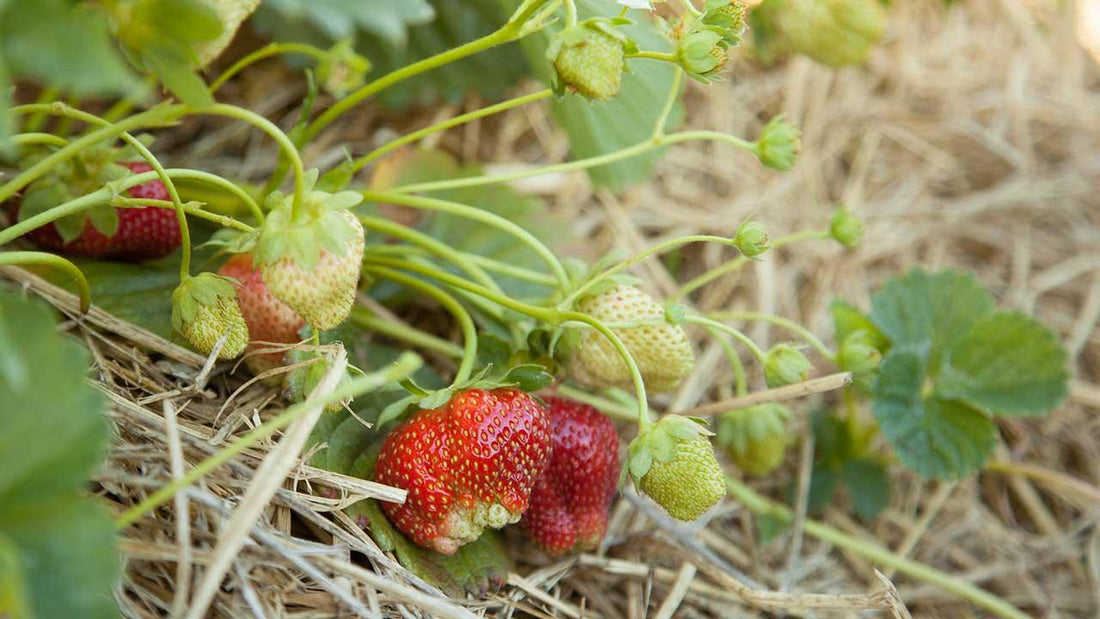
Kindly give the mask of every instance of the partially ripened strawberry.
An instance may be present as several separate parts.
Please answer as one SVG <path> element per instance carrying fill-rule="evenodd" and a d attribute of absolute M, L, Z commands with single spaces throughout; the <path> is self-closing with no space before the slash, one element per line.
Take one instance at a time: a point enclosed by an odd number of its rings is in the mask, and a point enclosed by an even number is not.
<path fill-rule="evenodd" d="M 620 284 L 600 293 L 584 298 L 578 306 L 581 311 L 608 325 L 636 323 L 641 326 L 621 326 L 612 328 L 635 360 L 648 390 L 652 392 L 670 391 L 694 369 L 694 355 L 688 336 L 682 327 L 667 322 L 665 308 L 653 298 L 634 287 Z M 592 386 L 601 387 L 627 387 L 632 383 L 628 368 L 609 340 L 595 330 L 585 330 L 573 354 L 571 370 L 576 379 Z"/>
<path fill-rule="evenodd" d="M 461 546 L 477 539 L 486 527 L 499 528 L 518 521 L 527 509 L 532 487 L 549 462 L 551 447 L 550 425 L 542 405 L 526 393 L 510 389 L 478 390 L 459 391 L 450 401 L 436 409 L 421 410 L 387 436 L 376 463 L 374 480 L 409 491 L 405 504 L 381 502 L 382 509 L 393 524 L 416 544 L 451 555 Z"/>
<path fill-rule="evenodd" d="M 301 339 L 299 332 L 306 323 L 297 313 L 271 293 L 264 283 L 259 269 L 254 268 L 252 254 L 239 254 L 227 261 L 218 271 L 220 275 L 237 280 L 240 284 L 237 293 L 237 300 L 248 329 L 251 350 L 265 346 L 254 342 L 277 344 L 295 344 Z M 259 373 L 283 364 L 285 352 L 250 355 L 246 361 L 253 372 Z"/>
<path fill-rule="evenodd" d="M 523 518 L 523 525 L 537 545 L 552 555 L 559 555 L 572 550 L 595 550 L 606 534 L 610 505 L 620 476 L 619 440 L 612 422 L 592 406 L 556 397 L 550 397 L 545 399 L 554 442 L 550 463 L 544 474 L 536 480 L 530 499 L 530 506 Z"/>
<path fill-rule="evenodd" d="M 234 286 L 231 280 L 209 273 L 203 273 L 197 276 L 185 279 L 172 294 L 172 325 L 191 345 L 204 354 L 211 354 L 220 338 L 226 338 L 218 353 L 218 359 L 233 359 L 244 351 L 248 341 L 248 330 L 235 298 Z"/>
<path fill-rule="evenodd" d="M 271 211 L 262 228 L 256 258 L 268 290 L 291 308 L 308 323 L 318 330 L 332 329 L 344 321 L 354 303 L 364 249 L 364 230 L 360 222 L 348 209 L 363 199 L 359 193 L 347 191 L 334 194 L 310 189 L 297 209 L 293 209 L 291 197 L 275 192 L 267 199 Z"/>
<path fill-rule="evenodd" d="M 712 434 L 697 420 L 675 415 L 667 415 L 657 423 L 641 432 L 630 444 L 628 466 L 636 487 L 664 508 L 671 516 L 684 521 L 694 521 L 720 501 L 726 494 L 725 478 L 708 437 Z"/>
<path fill-rule="evenodd" d="M 66 241 L 54 223 L 35 229 L 25 236 L 43 249 L 96 258 L 113 258 L 127 260 L 144 260 L 164 257 L 177 249 L 182 241 L 177 216 L 173 209 L 157 207 L 140 208 L 113 208 L 117 221 L 117 227 L 112 235 L 97 229 L 94 216 L 81 217 L 83 227 L 75 238 Z M 166 201 L 170 199 L 166 187 L 159 179 L 132 187 L 128 192 L 131 197 Z M 153 170 L 145 162 L 121 162 L 120 164 L 135 174 Z M 23 220 L 34 214 L 19 208 L 19 219 Z M 36 187 L 33 183 L 27 194 L 32 195 Z M 64 182 L 58 179 L 51 179 L 47 182 Z"/>

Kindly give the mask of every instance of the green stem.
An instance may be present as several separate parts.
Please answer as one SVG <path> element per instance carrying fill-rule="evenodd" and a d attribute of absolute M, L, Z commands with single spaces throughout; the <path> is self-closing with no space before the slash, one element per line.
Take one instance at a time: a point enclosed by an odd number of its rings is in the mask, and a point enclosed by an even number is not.
<path fill-rule="evenodd" d="M 715 329 L 724 333 L 732 337 L 740 342 L 747 347 L 762 365 L 765 361 L 765 354 L 750 338 L 740 331 L 730 326 L 702 316 L 696 315 L 689 315 L 684 318 L 685 323 L 697 324 L 711 329 Z"/>
<path fill-rule="evenodd" d="M 498 293 L 502 291 L 496 281 L 478 266 L 471 263 L 463 257 L 461 253 L 444 243 L 413 229 L 380 217 L 368 216 L 360 216 L 360 220 L 364 227 L 413 244 L 448 261 L 471 277 L 474 281 Z"/>
<path fill-rule="evenodd" d="M 109 203 L 114 195 L 110 188 L 104 187 L 99 190 L 37 214 L 0 231 L 0 247 L 30 231 L 53 222 L 66 216 L 81 212 L 97 205 Z M 124 179 L 128 181 L 141 175 Z"/>
<path fill-rule="evenodd" d="M 386 194 L 403 194 L 435 191 L 505 183 L 536 176 L 568 172 L 603 166 L 640 155 L 665 145 L 698 140 L 707 140 L 723 142 L 753 152 L 756 144 L 721 132 L 699 130 L 701 131 L 684 131 L 649 139 L 643 142 L 607 154 L 517 172 L 478 176 L 413 184 L 387 189 Z"/>
<path fill-rule="evenodd" d="M 750 260 L 744 256 L 740 256 L 703 273 L 685 283 L 671 296 L 670 301 L 677 301 L 694 291 L 723 276 L 736 271 L 746 264 Z M 772 250 L 789 244 L 805 240 L 829 238 L 830 232 L 826 230 L 813 230 L 793 234 L 774 240 L 771 247 Z"/>
<path fill-rule="evenodd" d="M 833 527 L 807 518 L 804 523 L 804 531 L 825 542 L 867 558 L 918 580 L 932 584 L 972 602 L 1000 617 L 1008 619 L 1027 619 L 1028 615 L 1004 600 L 966 581 L 921 563 L 903 557 L 879 545 L 852 537 Z M 771 501 L 735 479 L 727 478 L 728 491 L 733 497 L 752 511 L 762 515 L 769 515 L 787 523 L 793 520 L 792 512 L 787 508 Z"/>
<path fill-rule="evenodd" d="M 464 357 L 464 349 L 446 340 L 406 325 L 379 317 L 360 307 L 356 307 L 351 312 L 350 319 L 361 327 L 381 334 L 392 339 L 397 340 L 449 357 L 460 358 Z"/>
<path fill-rule="evenodd" d="M 563 384 L 554 388 L 557 393 L 570 399 L 594 406 L 603 414 L 617 420 L 627 422 L 636 422 L 637 418 L 636 409 L 626 404 L 612 399 L 592 394 L 586 391 Z"/>
<path fill-rule="evenodd" d="M 28 132 L 15 135 L 11 138 L 15 144 L 22 145 L 44 145 L 64 147 L 68 145 L 69 141 L 65 138 L 47 133 Z"/>
<path fill-rule="evenodd" d="M 463 204 L 434 198 L 365 190 L 361 192 L 367 201 L 389 203 L 420 209 L 448 213 L 481 222 L 497 228 L 513 236 L 528 246 L 544 260 L 557 279 L 559 285 L 564 291 L 570 284 L 568 274 L 554 253 L 528 231 L 509 220 L 493 213 Z"/>
<path fill-rule="evenodd" d="M 215 223 L 224 227 L 233 228 L 246 233 L 252 232 L 254 228 L 231 217 L 203 210 L 199 202 L 186 202 L 182 204 L 183 209 L 187 214 Z M 123 208 L 140 207 L 174 208 L 172 202 L 164 200 L 118 197 L 111 202 L 114 206 Z"/>
<path fill-rule="evenodd" d="M 531 305 L 510 298 L 436 268 L 398 259 L 369 257 L 364 259 L 364 264 L 384 266 L 407 270 L 435 279 L 448 285 L 480 296 L 503 307 L 537 319 L 552 325 L 557 325 L 571 321 L 584 323 L 595 329 L 607 338 L 627 366 L 632 378 L 638 403 L 638 413 L 637 418 L 642 431 L 653 423 L 649 418 L 648 407 L 644 382 L 637 364 L 619 337 L 601 322 L 583 313 L 572 311 L 564 311 Z"/>
<path fill-rule="evenodd" d="M 243 57 L 231 66 L 214 81 L 209 88 L 212 95 L 226 82 L 245 68 L 252 64 L 266 58 L 283 54 L 301 54 L 322 60 L 328 56 L 328 52 L 308 44 L 282 42 L 284 43 L 272 43 Z"/>
<path fill-rule="evenodd" d="M 76 284 L 80 301 L 80 313 L 86 313 L 90 307 L 91 297 L 90 287 L 84 275 L 75 264 L 57 255 L 45 252 L 23 251 L 11 251 L 7 252 L 0 252 L 0 265 L 38 265 L 51 267 L 64 272 L 72 276 Z"/>
<path fill-rule="evenodd" d="M 452 384 L 457 385 L 466 382 L 471 375 L 477 356 L 477 346 L 478 338 L 476 328 L 470 315 L 462 305 L 453 297 L 437 287 L 424 281 L 385 267 L 368 266 L 363 269 L 369 273 L 388 279 L 409 288 L 417 290 L 431 297 L 440 303 L 457 321 L 463 333 L 464 345 L 463 354 Z"/>
<path fill-rule="evenodd" d="M 328 405 L 367 393 L 407 378 L 421 366 L 422 360 L 413 353 L 405 353 L 391 366 L 383 370 L 353 379 L 343 383 L 327 396 L 321 397 L 310 396 L 307 400 L 288 409 L 197 464 L 183 476 L 164 486 L 136 505 L 127 510 L 117 517 L 115 522 L 117 529 L 125 528 L 147 513 L 170 500 L 177 492 L 194 483 L 245 450 L 290 424 L 313 406 Z"/>
<path fill-rule="evenodd" d="M 801 325 L 788 319 L 773 315 L 756 312 L 732 311 L 725 311 L 708 314 L 709 318 L 720 321 L 758 321 L 770 323 L 794 332 L 827 359 L 835 361 L 835 353 L 831 350 L 807 329 Z"/>
<path fill-rule="evenodd" d="M 576 25 L 578 21 L 577 9 L 574 0 L 565 0 L 564 4 L 566 9 L 566 27 L 572 27 Z"/>
<path fill-rule="evenodd" d="M 673 63 L 678 63 L 679 57 L 677 54 L 669 52 L 662 52 L 641 50 L 627 55 L 626 58 L 640 58 L 651 59 Z"/>
<path fill-rule="evenodd" d="M 682 0 L 682 4 L 687 12 L 694 17 L 698 17 L 702 14 L 694 5 L 693 0 Z"/>
<path fill-rule="evenodd" d="M 709 235 L 692 235 L 668 240 L 648 248 L 621 262 L 609 268 L 573 291 L 561 304 L 562 307 L 570 307 L 573 302 L 594 286 L 629 267 L 655 255 L 661 254 L 684 245 L 699 242 L 711 242 L 734 246 L 733 239 Z"/>
<path fill-rule="evenodd" d="M 653 139 L 659 139 L 665 135 L 665 128 L 667 121 L 670 116 L 678 97 L 683 77 L 683 71 L 678 65 L 674 73 L 673 82 L 670 89 L 669 94 L 654 126 Z"/>
<path fill-rule="evenodd" d="M 23 124 L 23 131 L 32 132 L 38 132 L 44 125 L 50 115 L 40 112 L 30 116 Z M 59 92 L 57 88 L 46 86 L 39 94 L 35 101 L 36 104 L 47 104 L 57 99 Z"/>
<path fill-rule="evenodd" d="M 351 172 L 356 172 L 372 162 L 392 151 L 405 145 L 419 140 L 427 136 L 485 117 L 551 97 L 554 92 L 550 89 L 546 89 L 537 92 L 507 100 L 497 104 L 454 117 L 445 121 L 432 125 L 397 138 L 381 146 L 367 154 L 355 160 L 351 165 Z"/>
<path fill-rule="evenodd" d="M 489 273 L 493 273 L 544 286 L 553 286 L 557 285 L 557 280 L 551 276 L 533 270 L 520 267 L 478 254 L 454 250 L 461 259 L 482 268 Z M 368 253 L 375 255 L 404 257 L 408 256 L 425 257 L 432 253 L 421 248 L 408 245 L 376 245 L 367 249 Z"/>
<path fill-rule="evenodd" d="M 717 329 L 708 327 L 708 331 L 723 349 L 734 373 L 736 396 L 741 397 L 748 394 L 747 380 L 743 364 L 738 353 L 724 333 Z"/>
<path fill-rule="evenodd" d="M 256 220 L 256 224 L 262 224 L 265 218 L 264 212 L 254 198 L 245 190 L 233 182 L 211 173 L 197 170 L 171 168 L 166 171 L 171 178 L 178 179 L 199 180 L 223 189 L 243 202 Z"/>

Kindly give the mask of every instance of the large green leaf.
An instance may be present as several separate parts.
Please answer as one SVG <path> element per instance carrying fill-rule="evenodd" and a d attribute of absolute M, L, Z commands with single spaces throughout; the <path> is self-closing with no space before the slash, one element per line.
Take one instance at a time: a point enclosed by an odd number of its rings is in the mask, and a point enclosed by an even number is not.
<path fill-rule="evenodd" d="M 971 330 L 977 321 L 993 312 L 995 308 L 993 298 L 972 275 L 950 271 L 931 273 L 914 269 L 903 277 L 891 279 L 872 298 L 871 320 L 890 341 L 893 346 L 918 350 L 927 355 L 933 373 L 937 372 L 943 355 Z"/>
<path fill-rule="evenodd" d="M 963 400 L 990 413 L 1001 415 L 1041 415 L 1055 407 L 1068 394 L 1068 373 L 1066 369 L 1066 353 L 1051 330 L 1030 316 L 1015 312 L 998 312 L 979 321 L 968 334 L 956 344 L 937 384 L 937 392 L 943 397 Z"/>
<path fill-rule="evenodd" d="M 375 0 L 368 2 L 349 0 L 268 0 L 263 2 L 253 19 L 253 26 L 262 33 L 279 41 L 290 41 L 323 38 L 330 42 L 346 39 L 354 39 L 361 31 L 385 39 L 392 44 L 401 45 L 407 38 L 407 30 L 412 25 L 425 23 L 433 19 L 434 11 L 426 0 Z"/>
<path fill-rule="evenodd" d="M 985 463 L 995 444 L 995 426 L 987 415 L 963 402 L 943 399 L 925 391 L 926 364 L 919 353 L 895 349 L 883 360 L 873 393 L 872 410 L 886 438 L 890 441 L 902 462 L 923 476 L 950 479 L 960 478 L 975 471 Z"/>
<path fill-rule="evenodd" d="M 643 142 L 651 137 L 656 122 L 672 87 L 674 67 L 667 63 L 641 59 L 628 61 L 628 72 L 624 74 L 620 94 L 608 102 L 591 102 L 577 94 L 567 94 L 553 104 L 552 111 L 557 124 L 569 134 L 573 158 L 583 158 L 601 155 Z M 658 151 L 590 170 L 589 174 L 596 184 L 615 190 L 643 181 L 648 177 L 654 162 L 663 151 Z M 622 27 L 621 31 L 635 41 L 642 50 L 668 51 L 669 43 L 639 11 L 631 15 L 639 18 L 635 25 Z M 522 43 L 535 74 L 549 82 L 552 69 L 544 54 L 549 40 L 548 35 L 532 36 Z M 610 0 L 578 0 L 577 7 L 581 18 L 617 15 L 623 6 Z M 680 121 L 683 109 L 677 103 L 666 128 L 675 127 Z"/>
<path fill-rule="evenodd" d="M 83 485 L 105 453 L 108 431 L 102 395 L 84 381 L 89 361 L 88 353 L 75 341 L 57 334 L 51 313 L 45 305 L 0 289 L 0 398 L 5 412 L 0 416 L 0 568 L 0 614 L 20 616 L 20 607 L 36 617 L 111 617 L 119 615 L 109 592 L 120 572 L 114 542 L 114 527 L 107 510 L 85 495 Z"/>

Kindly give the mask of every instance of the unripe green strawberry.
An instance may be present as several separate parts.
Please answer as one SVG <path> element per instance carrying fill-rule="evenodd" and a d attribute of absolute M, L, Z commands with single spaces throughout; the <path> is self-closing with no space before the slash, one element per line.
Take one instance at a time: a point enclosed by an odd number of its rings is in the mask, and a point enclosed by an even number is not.
<path fill-rule="evenodd" d="M 354 303 L 364 249 L 364 230 L 357 218 L 347 209 L 361 201 L 362 195 L 350 191 L 333 194 L 312 189 L 307 192 L 298 213 L 293 212 L 290 198 L 276 191 L 268 200 L 271 210 L 261 232 L 256 256 L 266 288 L 317 330 L 335 329 L 345 319 Z"/>
<path fill-rule="evenodd" d="M 766 226 L 756 221 L 746 220 L 738 228 L 733 240 L 734 244 L 743 255 L 748 258 L 755 258 L 764 253 L 771 247 L 770 239 Z"/>
<path fill-rule="evenodd" d="M 755 11 L 757 18 L 766 21 L 771 35 L 778 40 L 770 41 L 768 45 L 806 55 L 823 64 L 834 67 L 865 62 L 872 46 L 884 35 L 888 22 L 886 11 L 879 0 L 765 0 Z"/>
<path fill-rule="evenodd" d="M 631 327 L 613 327 L 613 331 L 621 340 L 637 364 L 647 389 L 653 392 L 669 391 L 693 371 L 694 356 L 688 336 L 682 327 L 667 322 L 665 308 L 653 298 L 634 287 L 620 284 L 605 291 L 582 299 L 579 305 L 579 310 L 606 324 L 629 323 L 654 323 Z M 626 387 L 633 383 L 626 363 L 607 339 L 596 330 L 587 330 L 581 334 L 570 364 L 573 376 L 581 382 L 598 387 Z"/>
<path fill-rule="evenodd" d="M 833 238 L 846 247 L 853 248 L 859 245 L 864 233 L 863 225 L 860 219 L 849 209 L 845 206 L 840 206 L 835 213 L 831 220 L 830 227 L 830 233 Z"/>
<path fill-rule="evenodd" d="M 551 62 L 562 85 L 590 99 L 607 100 L 616 96 L 620 90 L 621 78 L 624 68 L 624 53 L 623 42 L 608 32 L 597 23 L 585 22 L 563 30 L 554 37 L 547 51 L 547 57 Z"/>
<path fill-rule="evenodd" d="M 779 403 L 765 403 L 742 409 L 728 412 L 722 415 L 719 425 L 718 442 L 724 446 L 736 465 L 749 475 L 765 476 L 771 473 L 782 463 L 787 444 L 787 434 L 785 425 L 791 414 L 789 407 Z"/>
<path fill-rule="evenodd" d="M 628 470 L 636 486 L 661 506 L 673 517 L 683 521 L 694 521 L 719 502 L 726 495 L 726 481 L 708 436 L 712 435 L 698 420 L 674 415 L 668 415 L 636 437 L 629 447 Z"/>
<path fill-rule="evenodd" d="M 232 281 L 207 272 L 183 281 L 172 294 L 172 325 L 194 348 L 205 354 L 211 354 L 218 340 L 224 335 L 229 336 L 217 355 L 219 359 L 231 359 L 241 355 L 248 343 L 248 332 L 246 324 L 236 301 L 236 294 Z"/>
<path fill-rule="evenodd" d="M 779 344 L 767 352 L 765 359 L 765 377 L 767 385 L 772 388 L 780 387 L 806 381 L 813 367 L 809 360 L 797 349 L 787 344 Z"/>
<path fill-rule="evenodd" d="M 801 146 L 799 129 L 794 125 L 784 122 L 781 114 L 771 119 L 764 127 L 755 145 L 755 152 L 762 165 L 769 168 L 781 171 L 789 170 L 796 162 Z"/>

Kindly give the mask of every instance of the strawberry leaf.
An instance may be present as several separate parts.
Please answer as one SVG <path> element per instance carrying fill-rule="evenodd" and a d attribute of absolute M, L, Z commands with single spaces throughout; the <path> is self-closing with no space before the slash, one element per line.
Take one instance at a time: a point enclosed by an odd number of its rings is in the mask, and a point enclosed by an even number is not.
<path fill-rule="evenodd" d="M 1066 368 L 1066 354 L 1052 331 L 1032 317 L 1016 312 L 998 312 L 980 321 L 956 346 L 942 372 L 936 390 L 942 397 L 958 399 L 994 414 L 1034 416 L 1043 414 L 1055 407 L 1068 393 L 1068 374 Z"/>
<path fill-rule="evenodd" d="M 109 591 L 120 573 L 114 541 L 114 527 L 106 509 L 85 495 L 84 484 L 105 453 L 108 430 L 102 395 L 84 381 L 89 362 L 87 353 L 77 342 L 57 334 L 52 316 L 44 304 L 0 290 L 0 396 L 5 412 L 0 418 L 0 568 L 0 600 L 6 612 L 23 606 L 31 617 L 110 617 L 118 615 Z M 15 592 L 14 606 L 8 606 L 7 591 Z"/>
<path fill-rule="evenodd" d="M 858 516 L 864 520 L 873 520 L 888 504 L 891 492 L 891 485 L 887 471 L 880 463 L 868 458 L 858 458 L 847 462 L 842 470 L 842 477 L 851 497 L 852 506 Z"/>
<path fill-rule="evenodd" d="M 872 410 L 886 438 L 890 441 L 902 462 L 922 476 L 944 479 L 957 479 L 975 471 L 985 463 L 995 444 L 995 425 L 985 414 L 963 402 L 943 399 L 935 394 L 923 394 L 927 365 L 918 353 L 894 350 L 883 361 L 873 391 Z"/>

